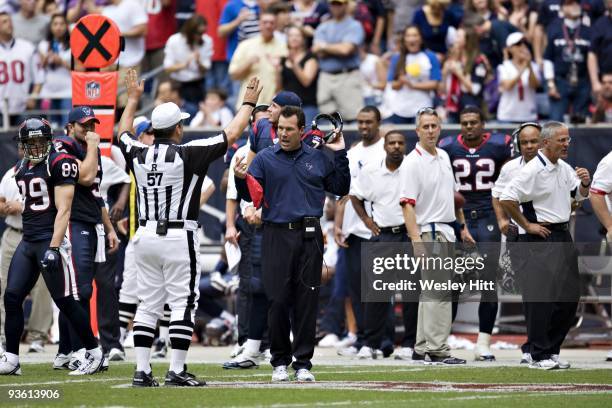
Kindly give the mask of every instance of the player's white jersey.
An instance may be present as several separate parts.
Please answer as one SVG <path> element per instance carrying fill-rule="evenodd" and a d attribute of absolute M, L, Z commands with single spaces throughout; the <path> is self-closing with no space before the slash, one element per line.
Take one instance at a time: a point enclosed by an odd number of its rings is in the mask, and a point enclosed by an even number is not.
<path fill-rule="evenodd" d="M 23 39 L 13 39 L 9 44 L 0 44 L 0 104 L 3 104 L 5 99 L 8 99 L 9 114 L 19 114 L 24 112 L 26 108 L 26 104 L 30 90 L 31 84 L 41 84 L 44 80 L 44 73 L 41 68 L 39 56 L 33 44 Z"/>
<path fill-rule="evenodd" d="M 591 194 L 596 194 L 605 195 L 608 209 L 612 214 L 612 150 L 599 163 L 593 177 L 592 185 L 590 190 Z"/>

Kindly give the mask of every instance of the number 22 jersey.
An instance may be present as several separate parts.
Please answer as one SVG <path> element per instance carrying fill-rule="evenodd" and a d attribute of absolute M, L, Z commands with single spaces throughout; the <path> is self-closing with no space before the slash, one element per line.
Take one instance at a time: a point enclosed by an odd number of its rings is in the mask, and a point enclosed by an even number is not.
<path fill-rule="evenodd" d="M 446 137 L 439 142 L 439 147 L 443 149 L 448 153 L 459 192 L 463 194 L 466 200 L 464 211 L 485 211 L 492 210 L 492 199 L 491 191 L 498 176 L 502 166 L 512 155 L 512 137 L 497 133 L 485 133 L 479 146 L 472 148 L 468 147 L 463 140 L 462 135 Z"/>
<path fill-rule="evenodd" d="M 15 179 L 22 197 L 23 210 L 22 214 L 24 234 L 22 238 L 26 241 L 39 241 L 48 240 L 52 238 L 57 210 L 55 206 L 54 187 L 66 184 L 75 185 L 78 178 L 78 166 L 74 157 L 64 153 L 59 153 L 52 151 L 46 159 L 38 164 L 34 164 L 25 159 L 18 163 Z"/>

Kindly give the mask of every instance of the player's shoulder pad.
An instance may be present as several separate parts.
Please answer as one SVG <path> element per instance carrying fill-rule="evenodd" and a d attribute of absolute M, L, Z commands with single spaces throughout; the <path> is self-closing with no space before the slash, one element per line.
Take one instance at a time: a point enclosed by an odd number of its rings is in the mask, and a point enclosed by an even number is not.
<path fill-rule="evenodd" d="M 61 152 L 56 152 L 52 151 L 50 154 L 48 159 L 50 164 L 50 169 L 52 169 L 58 164 L 65 161 L 73 163 L 76 163 L 76 158 L 72 155 L 67 153 Z"/>
<path fill-rule="evenodd" d="M 508 146 L 512 144 L 512 137 L 509 135 L 502 133 L 492 132 L 490 137 L 489 142 L 490 143 L 498 145 Z"/>
<path fill-rule="evenodd" d="M 438 141 L 438 147 L 442 148 L 442 149 L 450 147 L 456 139 L 458 137 L 455 135 L 453 136 L 447 136 Z"/>

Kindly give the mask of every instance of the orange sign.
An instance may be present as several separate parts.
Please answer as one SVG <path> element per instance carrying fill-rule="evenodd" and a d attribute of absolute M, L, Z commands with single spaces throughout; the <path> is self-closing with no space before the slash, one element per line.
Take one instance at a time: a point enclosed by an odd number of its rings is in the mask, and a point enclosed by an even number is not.
<path fill-rule="evenodd" d="M 84 105 L 92 107 L 96 118 L 100 120 L 100 124 L 96 126 L 96 131 L 101 137 L 101 141 L 109 143 L 108 146 L 112 145 L 113 129 L 115 121 L 115 111 L 117 90 L 118 72 L 78 72 L 72 71 L 72 91 L 73 95 L 72 102 L 73 106 L 79 106 Z M 102 154 L 109 156 L 110 148 L 102 148 Z"/>
<path fill-rule="evenodd" d="M 106 67 L 114 63 L 119 56 L 121 45 L 121 41 L 120 30 L 112 19 L 98 14 L 91 14 L 83 17 L 78 21 L 71 33 L 70 38 L 70 46 L 73 57 L 81 63 L 85 68 L 98 69 Z"/>

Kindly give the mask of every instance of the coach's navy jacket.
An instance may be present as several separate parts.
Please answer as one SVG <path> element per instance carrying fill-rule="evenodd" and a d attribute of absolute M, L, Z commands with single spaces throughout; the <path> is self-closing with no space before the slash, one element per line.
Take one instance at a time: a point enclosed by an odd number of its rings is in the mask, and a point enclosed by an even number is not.
<path fill-rule="evenodd" d="M 258 208 L 263 205 L 262 218 L 263 222 L 283 223 L 299 221 L 305 217 L 322 217 L 326 191 L 339 196 L 348 195 L 350 184 L 350 173 L 345 149 L 335 152 L 333 162 L 321 150 L 315 149 L 302 142 L 300 148 L 291 152 L 283 151 L 278 143 L 259 152 L 250 165 L 246 180 L 237 180 L 237 188 L 242 196 L 253 203 Z"/>

